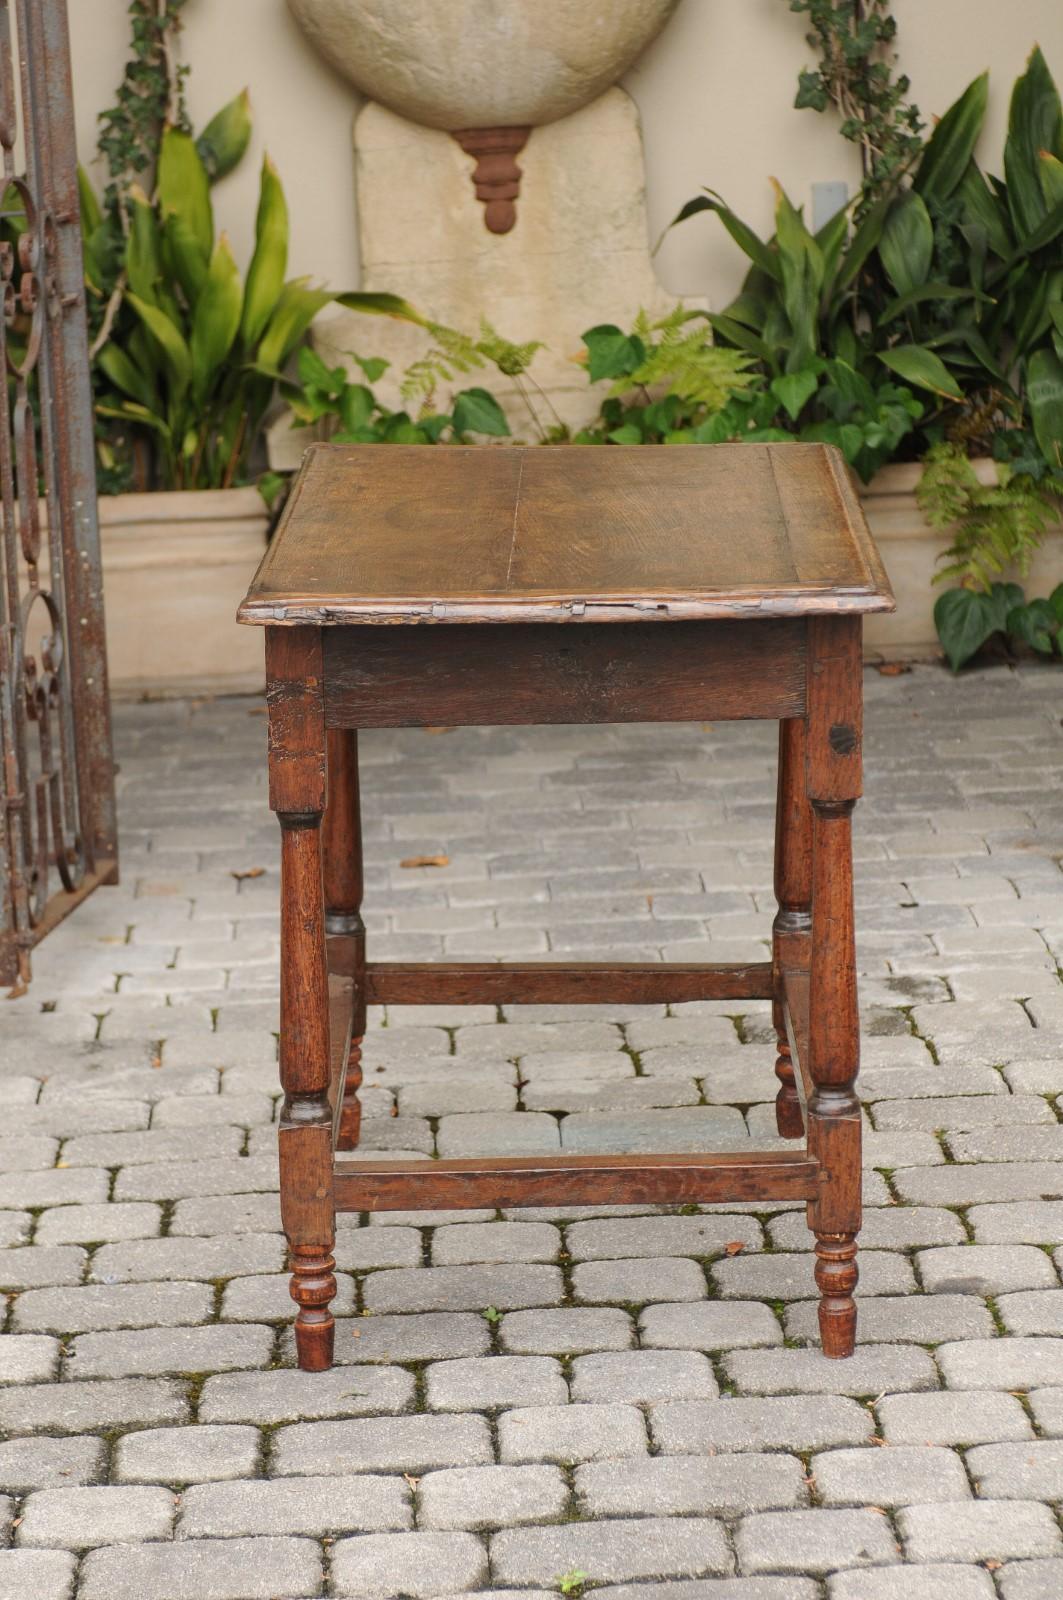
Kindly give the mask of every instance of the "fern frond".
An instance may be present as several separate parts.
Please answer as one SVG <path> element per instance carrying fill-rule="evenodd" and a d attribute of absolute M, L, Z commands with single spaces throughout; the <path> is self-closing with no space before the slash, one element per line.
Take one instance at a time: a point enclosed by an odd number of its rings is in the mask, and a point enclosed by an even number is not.
<path fill-rule="evenodd" d="M 504 376 L 517 377 L 526 372 L 538 350 L 544 348 L 543 341 L 533 340 L 518 345 L 506 339 L 485 319 L 481 319 L 480 337 L 475 346 L 477 352 L 494 365 Z"/>

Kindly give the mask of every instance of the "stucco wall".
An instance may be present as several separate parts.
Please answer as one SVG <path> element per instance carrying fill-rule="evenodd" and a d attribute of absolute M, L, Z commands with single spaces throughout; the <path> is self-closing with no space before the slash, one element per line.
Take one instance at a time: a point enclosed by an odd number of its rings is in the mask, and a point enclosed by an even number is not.
<path fill-rule="evenodd" d="M 810 60 L 802 19 L 790 13 L 784 0 L 683 0 L 672 22 L 623 82 L 641 111 L 646 154 L 650 229 L 654 236 L 703 183 L 719 190 L 748 221 L 765 230 L 771 221 L 770 173 L 797 199 L 807 201 L 811 182 L 856 179 L 856 152 L 838 138 L 828 118 L 791 109 L 797 71 Z M 357 99 L 347 84 L 319 61 L 291 19 L 284 0 L 188 0 L 181 54 L 192 66 L 187 95 L 197 125 L 245 84 L 251 91 L 257 129 L 246 163 L 216 191 L 216 212 L 242 260 L 247 258 L 252 231 L 261 151 L 268 147 L 284 178 L 293 224 L 291 270 L 325 279 L 337 287 L 357 287 L 358 271 L 350 130 Z M 992 95 L 982 154 L 986 166 L 999 171 L 1008 93 L 1031 45 L 1039 41 L 1059 82 L 1063 83 L 1063 10 L 1059 0 L 894 0 L 902 61 L 924 114 L 940 113 L 979 70 L 992 66 Z M 80 150 L 88 157 L 94 148 L 96 112 L 110 101 L 126 52 L 126 0 L 69 0 Z M 715 220 L 702 216 L 667 238 L 658 257 L 661 280 L 676 294 L 707 295 L 718 306 L 732 293 L 743 270 L 741 257 Z"/>

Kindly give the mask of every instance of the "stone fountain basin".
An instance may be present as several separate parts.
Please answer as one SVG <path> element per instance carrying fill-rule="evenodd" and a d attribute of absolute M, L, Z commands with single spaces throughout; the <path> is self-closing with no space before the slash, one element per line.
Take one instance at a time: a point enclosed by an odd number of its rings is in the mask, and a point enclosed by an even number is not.
<path fill-rule="evenodd" d="M 288 0 L 290 9 L 319 52 L 364 94 L 416 123 L 445 130 L 513 126 L 537 126 L 564 117 L 594 99 L 620 77 L 667 21 L 678 0 Z"/>

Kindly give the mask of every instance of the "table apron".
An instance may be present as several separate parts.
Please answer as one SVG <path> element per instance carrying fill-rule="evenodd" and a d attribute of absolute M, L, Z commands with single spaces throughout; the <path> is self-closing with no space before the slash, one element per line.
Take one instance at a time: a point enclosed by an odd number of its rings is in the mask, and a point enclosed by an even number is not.
<path fill-rule="evenodd" d="M 393 627 L 348 625 L 322 628 L 325 724 L 333 729 L 447 725 L 466 726 L 784 719 L 804 714 L 806 702 L 806 624 L 803 618 L 698 622 L 594 623 Z"/>

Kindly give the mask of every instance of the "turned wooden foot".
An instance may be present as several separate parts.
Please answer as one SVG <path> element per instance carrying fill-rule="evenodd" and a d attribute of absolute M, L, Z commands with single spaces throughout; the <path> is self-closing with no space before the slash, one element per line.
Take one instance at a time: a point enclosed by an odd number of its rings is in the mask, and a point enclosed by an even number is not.
<path fill-rule="evenodd" d="M 332 1255 L 306 1252 L 296 1248 L 291 1251 L 292 1278 L 289 1291 L 299 1308 L 295 1321 L 295 1334 L 298 1364 L 301 1369 L 309 1371 L 323 1371 L 331 1367 L 333 1361 L 335 1324 L 329 1307 L 337 1288 Z"/>
<path fill-rule="evenodd" d="M 820 1290 L 819 1323 L 823 1355 L 833 1359 L 843 1359 L 852 1355 L 854 1349 L 857 1313 L 853 1295 L 858 1280 L 857 1247 L 854 1235 L 817 1233 L 815 1251 L 816 1258 L 815 1279 Z"/>
<path fill-rule="evenodd" d="M 349 1052 L 344 1095 L 338 1121 L 336 1149 L 340 1151 L 353 1150 L 359 1143 L 362 1108 L 359 1091 L 362 1082 L 361 1059 L 362 1039 L 352 1039 Z"/>
<path fill-rule="evenodd" d="M 779 1137 L 796 1140 L 804 1135 L 804 1120 L 797 1088 L 789 1043 L 781 1038 L 778 1045 L 779 1053 L 775 1067 L 775 1074 L 781 1085 L 776 1097 L 776 1121 Z"/>

